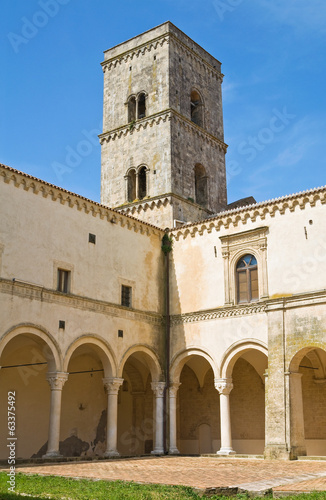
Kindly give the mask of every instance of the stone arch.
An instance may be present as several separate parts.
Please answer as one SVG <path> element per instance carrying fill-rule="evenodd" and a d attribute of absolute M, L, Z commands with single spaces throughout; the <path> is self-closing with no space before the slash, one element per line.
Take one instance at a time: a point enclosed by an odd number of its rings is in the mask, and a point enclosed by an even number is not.
<path fill-rule="evenodd" d="M 154 382 L 162 380 L 162 369 L 159 362 L 158 357 L 154 350 L 147 346 L 142 344 L 136 344 L 128 349 L 121 358 L 118 369 L 118 377 L 122 377 L 123 370 L 128 359 L 133 355 L 140 355 L 144 357 L 148 368 L 151 374 L 152 380 Z"/>
<path fill-rule="evenodd" d="M 170 369 L 170 377 L 171 383 L 178 383 L 182 369 L 191 356 L 199 356 L 204 358 L 209 364 L 213 371 L 215 379 L 218 375 L 218 368 L 212 355 L 207 351 L 199 347 L 191 347 L 178 353 L 174 356 L 171 362 Z"/>
<path fill-rule="evenodd" d="M 301 347 L 292 357 L 288 365 L 288 370 L 285 374 L 287 391 L 289 400 L 289 431 L 288 436 L 289 440 L 288 444 L 290 451 L 290 458 L 296 458 L 303 455 L 326 456 L 326 347 L 323 343 L 317 342 L 312 342 L 309 346 Z"/>
<path fill-rule="evenodd" d="M 146 103 L 147 93 L 144 91 L 140 91 L 137 95 L 137 119 L 141 119 L 145 117 L 146 117 Z"/>
<path fill-rule="evenodd" d="M 67 349 L 64 358 L 63 369 L 67 372 L 69 363 L 71 357 L 78 347 L 85 345 L 90 346 L 90 350 L 97 354 L 103 366 L 104 372 L 104 377 L 114 377 L 116 373 L 117 369 L 117 364 L 114 356 L 111 351 L 109 346 L 101 339 L 95 336 L 88 335 L 84 335 L 73 341 Z"/>
<path fill-rule="evenodd" d="M 204 106 L 203 99 L 200 92 L 197 89 L 193 88 L 190 94 L 190 111 L 191 121 L 197 125 L 201 127 L 205 126 L 204 125 Z"/>
<path fill-rule="evenodd" d="M 230 426 L 229 438 L 231 443 L 231 435 L 233 448 L 237 453 L 254 454 L 262 454 L 265 446 L 265 371 L 268 365 L 267 346 L 262 342 L 255 339 L 246 339 L 235 343 L 229 347 L 222 357 L 219 383 L 221 387 L 228 386 L 229 394 L 224 396 L 222 392 L 220 397 L 228 398 L 229 402 L 228 410 Z M 221 414 L 222 426 L 223 422 Z"/>
<path fill-rule="evenodd" d="M 16 430 L 17 440 L 19 444 L 19 455 L 23 458 L 30 458 L 36 455 L 50 436 L 48 426 L 50 410 L 50 388 L 47 379 L 47 374 L 62 373 L 62 357 L 60 349 L 56 341 L 46 329 L 38 325 L 30 324 L 20 324 L 10 328 L 0 339 L 0 363 L 3 367 L 0 371 L 0 397 L 3 401 L 8 391 L 14 391 L 19 398 L 19 403 L 16 409 L 16 417 L 18 421 L 24 422 L 24 426 L 18 426 Z M 0 416 L 0 440 L 6 439 L 5 432 L 7 425 L 4 421 L 4 412 Z M 46 452 L 45 446 L 42 453 Z"/>
<path fill-rule="evenodd" d="M 170 391 L 171 395 L 175 394 L 175 414 L 173 422 L 175 439 L 172 443 L 172 453 L 175 453 L 174 446 L 183 454 L 210 453 L 218 449 L 220 436 L 219 413 L 219 396 L 213 383 L 218 371 L 214 358 L 209 352 L 199 347 L 193 346 L 176 354 L 171 362 L 170 377 Z"/>
<path fill-rule="evenodd" d="M 128 98 L 127 102 L 128 116 L 128 123 L 133 122 L 136 120 L 136 96 L 134 95 L 130 95 Z"/>
<path fill-rule="evenodd" d="M 319 343 L 313 343 L 308 346 L 304 347 L 297 351 L 290 361 L 288 368 L 288 372 L 298 372 L 300 365 L 301 361 L 305 356 L 311 358 L 312 364 L 316 365 L 315 368 L 321 368 L 321 361 L 316 350 L 320 349 L 326 352 L 326 345 Z"/>
<path fill-rule="evenodd" d="M 23 335 L 31 338 L 41 346 L 42 343 L 46 345 L 46 349 L 43 349 L 42 353 L 48 362 L 48 371 L 62 371 L 62 355 L 58 344 L 49 332 L 45 329 L 43 327 L 31 324 L 21 324 L 13 327 L 4 334 L 0 340 L 0 359 L 5 348 L 9 343 L 13 339 L 20 335 Z"/>
<path fill-rule="evenodd" d="M 140 200 L 144 198 L 148 195 L 147 176 L 148 168 L 144 165 L 140 165 L 137 170 L 138 182 L 138 189 L 137 198 Z"/>
<path fill-rule="evenodd" d="M 194 168 L 195 182 L 195 199 L 196 203 L 205 207 L 207 206 L 208 198 L 208 179 L 206 171 L 203 165 L 199 163 L 197 163 Z"/>
<path fill-rule="evenodd" d="M 233 368 L 237 360 L 250 350 L 254 350 L 259 352 L 264 355 L 268 358 L 268 352 L 267 345 L 260 341 L 253 339 L 248 339 L 246 340 L 242 340 L 231 345 L 224 354 L 222 358 L 219 376 L 221 378 L 231 378 Z M 256 370 L 261 376 L 264 375 L 260 372 L 263 371 L 257 367 Z"/>
<path fill-rule="evenodd" d="M 137 195 L 136 190 L 136 168 L 132 167 L 128 169 L 126 173 L 125 178 L 127 182 L 127 194 L 126 192 L 128 202 L 132 202 L 136 199 Z"/>
<path fill-rule="evenodd" d="M 158 443 L 155 437 L 156 417 L 153 419 L 153 412 L 157 410 L 156 395 L 155 388 L 164 386 L 166 384 L 161 381 L 163 374 L 159 363 L 157 354 L 150 347 L 140 344 L 131 347 L 125 352 L 120 361 L 118 372 L 118 376 L 124 380 L 120 393 L 118 409 L 118 449 L 124 455 L 138 455 L 151 453 Z"/>

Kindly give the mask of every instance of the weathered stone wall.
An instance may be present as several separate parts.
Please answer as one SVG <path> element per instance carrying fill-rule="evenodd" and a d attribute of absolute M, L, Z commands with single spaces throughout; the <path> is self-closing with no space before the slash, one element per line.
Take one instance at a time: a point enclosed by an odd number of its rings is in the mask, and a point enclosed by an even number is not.
<path fill-rule="evenodd" d="M 223 141 L 223 128 L 220 63 L 170 23 L 166 23 L 105 52 L 104 73 L 104 107 L 103 132 L 101 136 L 102 158 L 101 201 L 108 206 L 122 208 L 130 202 L 138 202 L 138 192 L 134 200 L 129 200 L 125 177 L 131 168 L 137 170 L 144 165 L 147 169 L 147 180 L 146 200 L 172 193 L 196 202 L 194 168 L 196 163 L 203 165 L 207 178 L 208 192 L 204 207 L 214 213 L 227 205 L 224 155 L 227 149 Z M 173 210 L 173 216 L 164 227 L 173 227 L 174 219 L 186 221 L 200 220 L 205 216 L 200 207 L 191 206 L 179 199 L 177 205 Z M 128 97 L 133 95 L 137 99 L 141 92 L 146 92 L 146 117 L 128 123 Z M 195 125 L 191 120 L 191 109 L 190 96 L 193 89 L 201 95 L 203 120 L 202 126 Z M 136 211 L 135 216 L 150 222 L 160 222 L 151 212 Z M 169 214 L 164 211 L 164 223 Z"/>

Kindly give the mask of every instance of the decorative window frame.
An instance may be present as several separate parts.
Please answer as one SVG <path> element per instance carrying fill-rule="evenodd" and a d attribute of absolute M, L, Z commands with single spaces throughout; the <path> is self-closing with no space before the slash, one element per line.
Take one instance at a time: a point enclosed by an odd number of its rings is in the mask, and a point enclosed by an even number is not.
<path fill-rule="evenodd" d="M 224 277 L 225 305 L 233 305 L 237 304 L 237 292 L 236 269 L 236 265 L 240 257 L 246 254 L 250 254 L 254 255 L 257 261 L 258 273 L 258 278 L 259 300 L 268 298 L 268 284 L 267 261 L 267 242 L 268 226 L 263 226 L 256 229 L 219 237 L 221 241 L 222 255 L 224 262 Z"/>

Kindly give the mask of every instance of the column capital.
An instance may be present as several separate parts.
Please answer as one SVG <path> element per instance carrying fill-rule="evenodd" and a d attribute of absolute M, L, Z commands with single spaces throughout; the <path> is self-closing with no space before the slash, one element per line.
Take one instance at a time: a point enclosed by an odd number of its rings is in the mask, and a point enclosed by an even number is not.
<path fill-rule="evenodd" d="M 292 378 L 301 378 L 303 375 L 303 373 L 299 372 L 285 372 L 284 375 Z"/>
<path fill-rule="evenodd" d="M 48 372 L 46 377 L 49 384 L 51 388 L 51 390 L 62 390 L 63 387 L 65 383 L 68 379 L 68 373 L 64 372 Z"/>
<path fill-rule="evenodd" d="M 229 395 L 231 391 L 233 388 L 232 379 L 230 378 L 224 378 L 222 379 L 215 379 L 214 382 L 215 387 L 220 394 L 225 395 Z"/>
<path fill-rule="evenodd" d="M 165 386 L 166 385 L 165 382 L 152 382 L 151 385 L 151 387 L 157 398 L 163 398 Z"/>
<path fill-rule="evenodd" d="M 104 385 L 107 390 L 108 395 L 117 395 L 120 387 L 122 384 L 124 380 L 123 378 L 105 377 L 102 380 Z"/>
<path fill-rule="evenodd" d="M 171 383 L 169 387 L 169 396 L 175 398 L 177 395 L 178 390 L 181 383 L 177 382 L 173 382 L 175 383 Z"/>

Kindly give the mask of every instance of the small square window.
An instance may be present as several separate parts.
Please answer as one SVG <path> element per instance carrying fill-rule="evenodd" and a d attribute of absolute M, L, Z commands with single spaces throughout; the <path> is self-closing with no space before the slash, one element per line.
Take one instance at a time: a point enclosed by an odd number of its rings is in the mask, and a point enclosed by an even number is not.
<path fill-rule="evenodd" d="M 132 287 L 128 286 L 122 285 L 121 290 L 121 305 L 122 305 L 126 307 L 131 307 L 132 305 Z"/>
<path fill-rule="evenodd" d="M 57 291 L 64 293 L 69 293 L 70 281 L 70 271 L 69 271 L 62 269 L 58 269 L 57 278 Z"/>
<path fill-rule="evenodd" d="M 96 235 L 91 233 L 89 233 L 89 243 L 97 244 L 96 243 Z"/>

